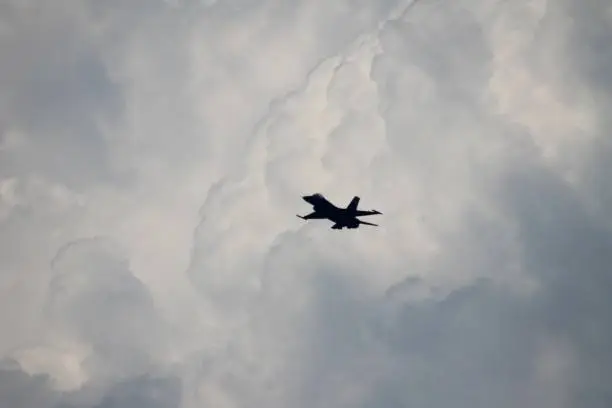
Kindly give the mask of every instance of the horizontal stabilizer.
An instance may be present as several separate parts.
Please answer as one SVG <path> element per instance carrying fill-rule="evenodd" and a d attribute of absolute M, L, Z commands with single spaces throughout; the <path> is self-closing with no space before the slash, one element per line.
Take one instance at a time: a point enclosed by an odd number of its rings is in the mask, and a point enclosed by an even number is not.
<path fill-rule="evenodd" d="M 362 210 L 358 210 L 353 214 L 356 216 L 365 216 L 374 215 L 378 215 L 383 214 L 379 211 L 375 210 L 368 210 L 370 211 Z"/>

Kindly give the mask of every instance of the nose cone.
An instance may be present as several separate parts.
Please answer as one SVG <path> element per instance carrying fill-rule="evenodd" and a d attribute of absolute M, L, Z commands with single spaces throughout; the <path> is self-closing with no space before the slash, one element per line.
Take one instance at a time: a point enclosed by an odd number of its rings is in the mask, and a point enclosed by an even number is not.
<path fill-rule="evenodd" d="M 302 199 L 307 202 L 314 205 L 315 199 L 315 195 L 305 195 L 301 197 L 303 198 Z"/>
<path fill-rule="evenodd" d="M 314 194 L 301 196 L 303 197 L 301 198 L 312 205 L 316 205 L 325 201 L 322 195 L 318 193 Z"/>

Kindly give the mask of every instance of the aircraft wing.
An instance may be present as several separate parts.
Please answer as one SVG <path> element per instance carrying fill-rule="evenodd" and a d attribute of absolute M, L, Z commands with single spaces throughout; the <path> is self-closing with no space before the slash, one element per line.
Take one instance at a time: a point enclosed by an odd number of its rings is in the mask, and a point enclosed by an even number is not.
<path fill-rule="evenodd" d="M 377 224 L 371 223 L 359 220 L 359 223 L 362 224 L 374 226 L 380 226 Z"/>

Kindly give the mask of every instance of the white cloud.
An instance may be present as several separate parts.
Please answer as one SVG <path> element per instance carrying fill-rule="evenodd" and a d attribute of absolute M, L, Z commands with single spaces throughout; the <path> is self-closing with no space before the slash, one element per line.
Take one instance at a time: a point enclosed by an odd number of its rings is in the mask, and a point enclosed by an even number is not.
<path fill-rule="evenodd" d="M 50 7 L 36 2 L 10 1 L 0 14 L 0 85 L 0 225 L 1 357 L 0 406 L 65 407 L 327 406 L 596 407 L 609 405 L 610 327 L 606 316 L 612 287 L 607 269 L 611 240 L 608 136 L 610 96 L 609 56 L 600 45 L 610 39 L 607 2 L 464 0 L 458 3 L 385 1 L 79 2 L 64 0 Z M 381 209 L 380 227 L 334 232 L 324 220 L 304 223 L 293 215 L 310 209 L 299 196 L 319 191 L 340 204 L 361 195 L 363 206 Z"/>

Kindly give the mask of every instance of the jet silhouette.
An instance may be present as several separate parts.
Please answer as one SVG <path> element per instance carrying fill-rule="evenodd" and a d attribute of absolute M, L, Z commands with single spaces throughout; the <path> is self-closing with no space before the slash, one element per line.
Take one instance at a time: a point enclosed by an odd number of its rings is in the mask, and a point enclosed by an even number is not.
<path fill-rule="evenodd" d="M 366 211 L 357 209 L 361 197 L 355 196 L 346 208 L 340 208 L 331 203 L 321 193 L 314 193 L 316 194 L 303 196 L 302 199 L 313 205 L 314 212 L 304 216 L 296 215 L 300 218 L 305 220 L 318 219 L 328 219 L 333 222 L 332 229 L 344 229 L 342 228 L 355 229 L 361 224 L 377 226 L 379 225 L 359 220 L 357 217 L 362 216 L 383 214 L 376 210 Z"/>

